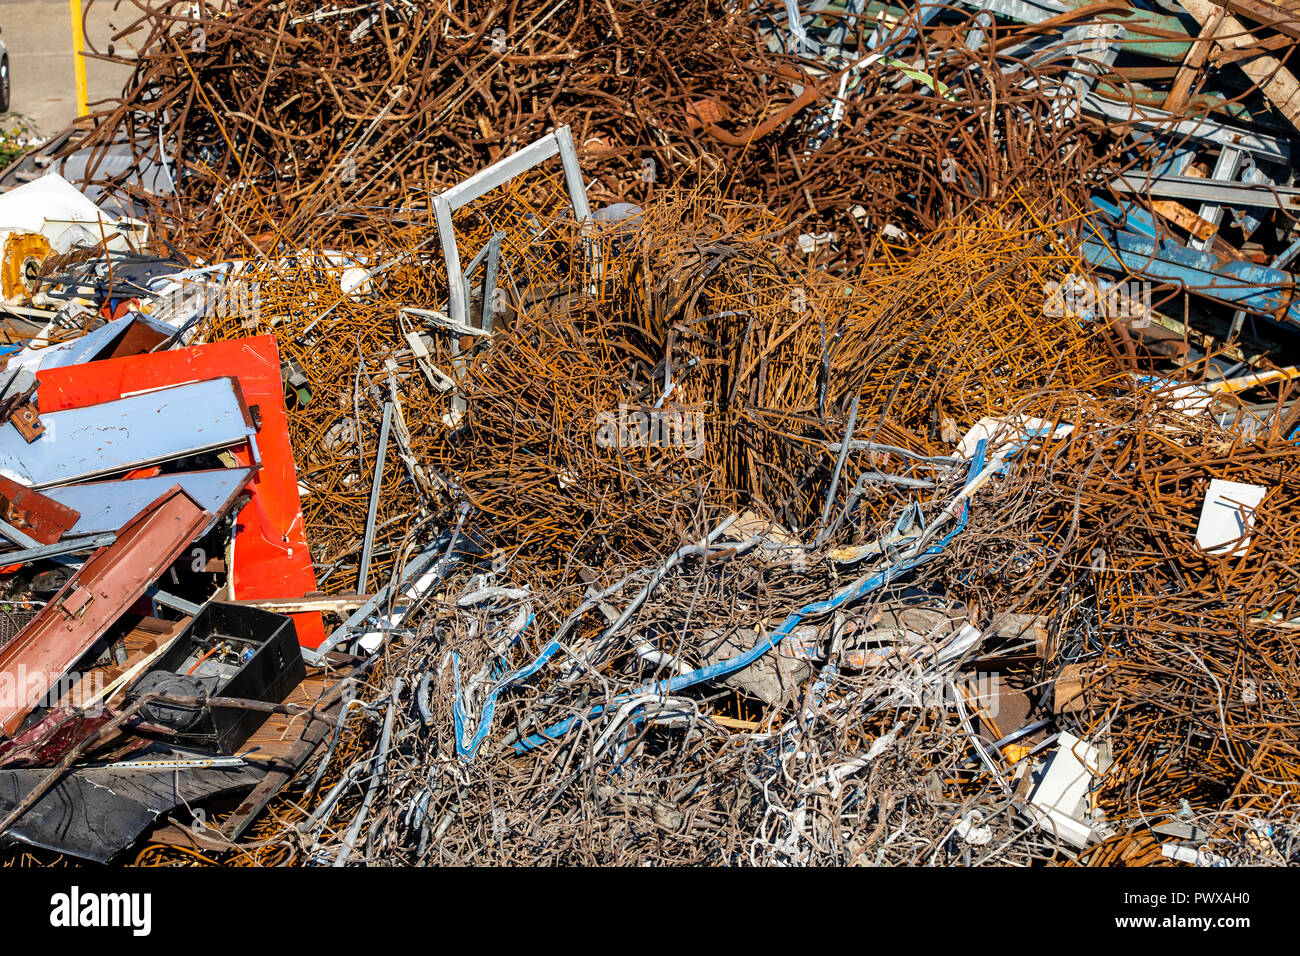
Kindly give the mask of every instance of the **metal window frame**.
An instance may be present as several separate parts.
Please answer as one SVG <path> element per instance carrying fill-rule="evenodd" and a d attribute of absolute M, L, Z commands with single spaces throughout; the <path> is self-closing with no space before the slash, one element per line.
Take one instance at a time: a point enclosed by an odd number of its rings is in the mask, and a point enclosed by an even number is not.
<path fill-rule="evenodd" d="M 575 219 L 586 231 L 591 222 L 591 214 L 583 179 L 569 127 L 563 126 L 435 196 L 433 204 L 440 242 L 445 260 L 449 291 L 448 310 L 453 321 L 463 326 L 469 326 L 468 295 L 452 220 L 453 213 L 554 156 L 559 154 Z M 587 235 L 586 243 L 594 278 L 599 274 L 599 251 L 593 239 Z"/>

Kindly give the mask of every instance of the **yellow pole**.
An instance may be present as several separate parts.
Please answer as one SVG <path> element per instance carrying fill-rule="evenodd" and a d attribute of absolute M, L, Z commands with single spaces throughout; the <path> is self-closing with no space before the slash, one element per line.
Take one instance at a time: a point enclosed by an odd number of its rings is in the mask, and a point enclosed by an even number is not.
<path fill-rule="evenodd" d="M 88 112 L 88 98 L 85 63 L 83 52 L 85 43 L 81 0 L 70 0 L 70 4 L 74 57 L 74 69 L 76 86 L 77 116 L 85 116 Z"/>

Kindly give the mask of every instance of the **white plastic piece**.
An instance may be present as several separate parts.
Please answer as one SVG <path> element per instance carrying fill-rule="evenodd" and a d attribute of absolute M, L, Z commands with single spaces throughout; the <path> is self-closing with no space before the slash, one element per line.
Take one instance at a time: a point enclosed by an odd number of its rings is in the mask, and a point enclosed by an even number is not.
<path fill-rule="evenodd" d="M 957 835 L 970 845 L 981 846 L 989 844 L 992 839 L 992 828 L 983 823 L 983 815 L 976 811 L 972 811 L 957 822 L 954 828 Z"/>
<path fill-rule="evenodd" d="M 797 239 L 797 245 L 801 253 L 806 255 L 811 254 L 819 247 L 833 244 L 837 239 L 837 233 L 830 231 L 819 233 L 802 233 Z"/>
<path fill-rule="evenodd" d="M 1161 848 L 1162 856 L 1168 859 L 1197 866 L 1227 866 L 1231 865 L 1226 859 L 1203 849 L 1177 844 L 1162 844 Z"/>
<path fill-rule="evenodd" d="M 423 337 L 415 331 L 408 331 L 405 337 L 417 364 L 432 386 L 441 391 L 448 391 L 455 389 L 455 382 L 430 361 L 431 356 Z"/>
<path fill-rule="evenodd" d="M 1098 837 L 1092 827 L 1081 819 L 1088 806 L 1088 795 L 1093 779 L 1102 772 L 1099 749 L 1066 732 L 1061 732 L 1058 737 L 1058 747 L 1050 759 L 1041 779 L 1030 795 L 1028 805 L 1040 827 L 1079 848 L 1085 847 Z"/>
<path fill-rule="evenodd" d="M 982 636 L 981 630 L 967 623 L 958 632 L 945 647 L 938 652 L 936 663 L 940 666 L 957 659 L 964 655 L 978 643 Z"/>
<path fill-rule="evenodd" d="M 77 245 L 95 245 L 105 238 L 109 249 L 124 251 L 138 246 L 147 239 L 148 230 L 146 224 L 129 219 L 120 219 L 107 215 L 89 199 L 57 173 L 50 173 L 0 195 L 0 230 L 43 234 L 57 253 L 65 253 Z"/>
<path fill-rule="evenodd" d="M 390 631 L 399 627 L 404 619 L 409 607 L 432 586 L 441 580 L 441 575 L 432 571 L 426 571 L 414 580 L 406 589 L 400 599 L 402 603 L 389 614 L 380 614 L 371 618 L 369 623 L 378 627 L 363 634 L 358 640 L 359 645 L 368 655 L 378 648 Z"/>
<path fill-rule="evenodd" d="M 1252 484 L 1212 478 L 1201 511 L 1196 538 L 1198 547 L 1211 554 L 1232 556 L 1244 553 L 1250 542 L 1249 530 L 1253 527 L 1256 509 L 1268 492 L 1268 487 Z"/>
<path fill-rule="evenodd" d="M 997 418 L 991 417 L 981 418 L 958 443 L 957 450 L 958 454 L 968 459 L 973 457 L 979 440 L 986 440 L 986 459 L 1002 456 L 1036 437 L 1063 438 L 1072 432 L 1073 424 L 1057 424 L 1054 429 L 1050 421 L 1023 415 Z"/>

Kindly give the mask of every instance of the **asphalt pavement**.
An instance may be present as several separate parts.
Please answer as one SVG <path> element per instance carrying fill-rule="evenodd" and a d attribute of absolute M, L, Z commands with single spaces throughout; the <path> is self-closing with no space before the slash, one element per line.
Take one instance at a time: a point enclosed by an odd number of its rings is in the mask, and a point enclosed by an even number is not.
<path fill-rule="evenodd" d="M 69 0 L 0 0 L 0 38 L 6 45 L 10 61 L 11 89 L 11 112 L 0 119 L 0 127 L 10 131 L 19 117 L 29 121 L 41 135 L 50 135 L 59 131 L 72 121 L 77 115 L 71 14 Z M 113 20 L 125 25 L 134 5 L 122 3 L 114 14 L 112 0 L 97 0 L 86 8 L 86 40 L 101 50 L 106 49 L 114 32 Z M 118 95 L 130 73 L 131 68 L 87 59 L 88 98 L 93 111 L 95 101 Z"/>

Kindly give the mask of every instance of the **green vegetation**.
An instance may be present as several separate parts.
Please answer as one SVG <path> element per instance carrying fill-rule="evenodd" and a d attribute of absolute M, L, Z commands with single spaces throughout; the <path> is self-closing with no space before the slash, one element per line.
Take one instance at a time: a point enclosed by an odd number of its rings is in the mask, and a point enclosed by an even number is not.
<path fill-rule="evenodd" d="M 5 168 L 29 148 L 40 141 L 41 137 L 34 122 L 28 117 L 22 114 L 10 112 L 0 116 L 0 169 Z"/>

